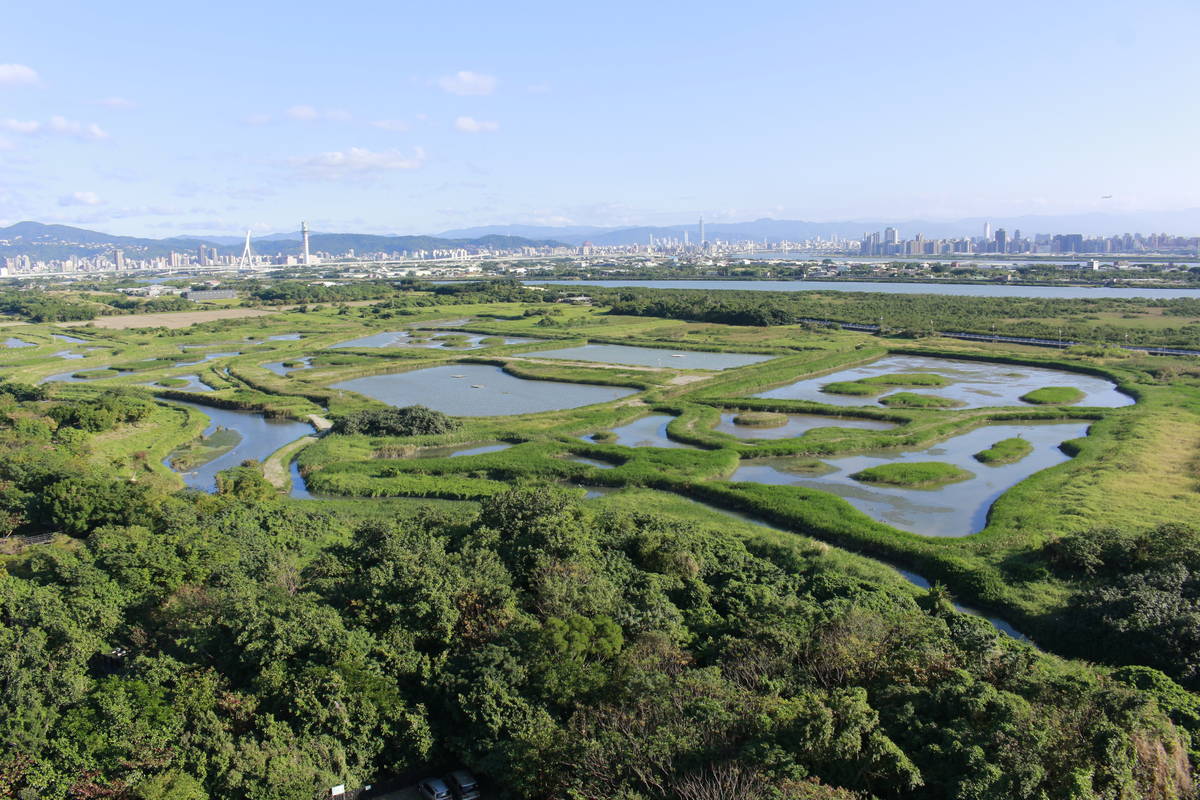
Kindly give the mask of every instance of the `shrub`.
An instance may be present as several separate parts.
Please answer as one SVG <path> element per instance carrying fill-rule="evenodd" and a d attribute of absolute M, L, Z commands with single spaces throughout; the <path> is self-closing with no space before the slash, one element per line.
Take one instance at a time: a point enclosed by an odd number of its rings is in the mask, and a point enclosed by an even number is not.
<path fill-rule="evenodd" d="M 371 409 L 354 412 L 334 422 L 333 433 L 356 435 L 383 436 L 406 436 L 429 435 L 449 433 L 461 427 L 461 423 L 438 411 L 419 405 L 400 408 Z"/>

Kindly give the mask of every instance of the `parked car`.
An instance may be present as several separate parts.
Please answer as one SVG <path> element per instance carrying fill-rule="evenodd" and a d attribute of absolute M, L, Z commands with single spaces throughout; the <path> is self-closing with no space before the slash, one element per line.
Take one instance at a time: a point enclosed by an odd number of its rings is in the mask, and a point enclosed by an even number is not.
<path fill-rule="evenodd" d="M 418 786 L 418 790 L 422 798 L 426 798 L 426 800 L 454 800 L 454 797 L 450 789 L 442 779 L 438 778 L 428 778 L 419 782 Z"/>
<path fill-rule="evenodd" d="M 479 800 L 481 793 L 476 778 L 469 772 L 465 770 L 456 770 L 446 777 L 446 782 L 451 788 L 456 800 Z"/>

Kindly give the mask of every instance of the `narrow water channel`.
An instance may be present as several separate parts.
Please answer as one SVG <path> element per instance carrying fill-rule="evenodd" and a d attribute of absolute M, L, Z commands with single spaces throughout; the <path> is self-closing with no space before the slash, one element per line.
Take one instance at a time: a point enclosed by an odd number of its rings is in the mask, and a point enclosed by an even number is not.
<path fill-rule="evenodd" d="M 219 427 L 231 430 L 240 435 L 241 439 L 231 450 L 187 472 L 179 472 L 171 467 L 169 455 L 162 463 L 178 473 L 188 487 L 214 492 L 216 488 L 216 473 L 238 465 L 246 460 L 264 461 L 270 454 L 284 445 L 313 432 L 313 427 L 308 423 L 285 420 L 266 419 L 261 413 L 248 411 L 223 409 L 189 402 L 172 400 L 173 404 L 192 408 L 205 414 L 210 421 L 202 436 L 211 436 Z"/>

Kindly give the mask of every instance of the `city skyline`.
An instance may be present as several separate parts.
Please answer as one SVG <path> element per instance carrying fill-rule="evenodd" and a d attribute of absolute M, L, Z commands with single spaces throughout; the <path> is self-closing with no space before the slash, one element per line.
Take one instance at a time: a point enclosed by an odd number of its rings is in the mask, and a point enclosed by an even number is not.
<path fill-rule="evenodd" d="M 766 1 L 730 14 L 617 2 L 600 15 L 540 2 L 518 14 L 480 3 L 449 11 L 363 2 L 334 15 L 311 3 L 210 4 L 201 15 L 134 0 L 117 15 L 95 3 L 63 2 L 52 17 L 29 5 L 6 9 L 7 40 L 0 59 L 0 224 L 28 219 L 113 229 L 128 235 L 268 233 L 306 216 L 314 229 L 434 231 L 489 224 L 601 225 L 680 224 L 703 214 L 710 225 L 736 219 L 902 219 L 1176 210 L 1200 207 L 1200 166 L 1190 139 L 1199 113 L 1184 101 L 1200 72 L 1189 38 L 1200 9 L 1180 2 L 1153 2 L 1134 17 L 1119 3 L 1011 4 L 1003 14 L 1022 23 L 997 36 L 996 11 L 941 1 L 914 12 L 874 1 L 820 9 Z"/>

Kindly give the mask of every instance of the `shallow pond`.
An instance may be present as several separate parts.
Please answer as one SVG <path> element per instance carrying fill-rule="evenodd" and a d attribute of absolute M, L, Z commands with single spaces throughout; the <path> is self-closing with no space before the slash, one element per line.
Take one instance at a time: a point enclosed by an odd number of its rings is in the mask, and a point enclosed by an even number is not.
<path fill-rule="evenodd" d="M 1118 391 L 1112 382 L 1088 375 L 1061 370 L 986 362 L 917 356 L 897 355 L 882 358 L 869 364 L 799 381 L 754 395 L 762 398 L 802 400 L 842 406 L 875 406 L 882 397 L 901 391 L 947 398 L 960 401 L 964 407 L 1015 406 L 1027 405 L 1018 398 L 1032 390 L 1048 386 L 1075 387 L 1086 395 L 1076 406 L 1115 407 L 1133 404 L 1133 398 Z M 897 373 L 932 373 L 950 378 L 952 382 L 945 386 L 887 387 L 877 396 L 865 397 L 840 395 L 819 391 L 826 384 Z"/>
<path fill-rule="evenodd" d="M 235 466 L 248 459 L 263 461 L 273 452 L 288 443 L 313 432 L 311 424 L 289 420 L 268 420 L 260 413 L 247 411 L 223 409 L 181 401 L 170 401 L 176 405 L 186 406 L 199 411 L 208 416 L 210 423 L 202 435 L 209 436 L 220 427 L 235 431 L 241 436 L 241 441 L 230 451 L 189 472 L 179 473 L 187 486 L 209 492 L 216 491 L 216 473 Z M 170 469 L 169 458 L 163 462 Z"/>
<path fill-rule="evenodd" d="M 51 334 L 51 338 L 64 342 L 76 344 L 85 342 L 88 340 L 81 338 L 63 334 Z"/>
<path fill-rule="evenodd" d="M 684 448 L 690 446 L 667 438 L 667 426 L 676 417 L 663 414 L 652 414 L 638 419 L 624 425 L 611 429 L 611 433 L 615 434 L 615 439 L 604 439 L 602 444 L 613 444 L 630 447 Z M 583 437 L 592 441 L 591 437 Z"/>
<path fill-rule="evenodd" d="M 824 459 L 831 471 L 814 476 L 786 470 L 791 459 L 745 460 L 729 480 L 805 487 L 835 493 L 872 518 L 898 528 L 927 536 L 952 537 L 974 534 L 986 526 L 988 510 L 1002 493 L 1034 473 L 1070 459 L 1058 448 L 1062 442 L 1087 435 L 1087 422 L 987 425 L 941 442 L 923 450 L 879 452 Z M 974 474 L 974 478 L 928 490 L 864 484 L 849 477 L 852 473 L 881 464 L 934 461 L 953 464 Z M 1031 453 L 1016 463 L 989 467 L 972 457 L 1002 439 L 1022 437 L 1034 447 Z"/>
<path fill-rule="evenodd" d="M 570 455 L 563 458 L 565 460 L 586 465 L 600 469 L 611 469 L 618 465 L 601 460 L 578 455 Z"/>
<path fill-rule="evenodd" d="M 183 362 L 178 362 L 174 365 L 180 367 L 189 366 L 193 366 L 217 359 L 227 357 L 238 356 L 241 352 L 233 351 L 228 352 L 219 352 L 209 353 L 205 355 L 199 360 Z"/>
<path fill-rule="evenodd" d="M 296 359 L 289 359 L 287 363 L 302 362 L 302 366 L 292 367 L 285 366 L 283 361 L 265 363 L 260 366 L 278 375 L 285 377 L 294 371 L 308 369 L 312 367 L 312 356 Z"/>
<path fill-rule="evenodd" d="M 76 373 L 83 374 L 110 369 L 107 367 L 97 367 L 84 370 L 74 370 L 50 375 L 40 379 L 37 384 L 56 382 L 76 383 L 89 382 L 89 379 L 75 377 Z M 103 376 L 106 377 L 116 377 L 114 376 Z"/>
<path fill-rule="evenodd" d="M 272 335 L 265 338 L 269 341 L 295 341 L 303 338 L 302 334 L 298 333 L 290 333 L 288 334 L 284 334 Z"/>
<path fill-rule="evenodd" d="M 463 445 L 454 445 L 443 447 L 421 449 L 413 457 L 426 458 L 459 457 L 477 455 L 505 450 L 513 445 L 502 442 L 494 442 L 483 444 L 478 443 Z"/>
<path fill-rule="evenodd" d="M 720 422 L 712 429 L 718 432 L 729 434 L 741 439 L 781 439 L 798 437 L 812 429 L 833 427 L 872 430 L 887 430 L 896 427 L 895 423 L 846 417 L 837 417 L 820 415 L 788 414 L 788 421 L 783 425 L 776 427 L 760 427 L 735 424 L 734 419 L 738 413 L 721 413 Z"/>
<path fill-rule="evenodd" d="M 74 360 L 87 358 L 85 354 L 74 353 L 68 350 L 63 350 L 52 354 L 56 357 L 66 360 Z"/>
<path fill-rule="evenodd" d="M 37 346 L 35 343 L 29 342 L 13 337 L 9 337 L 3 341 L 3 347 L 13 349 L 20 348 L 33 347 Z"/>
<path fill-rule="evenodd" d="M 214 388 L 202 382 L 197 374 L 184 375 L 170 376 L 174 379 L 185 380 L 188 384 L 180 386 L 161 387 L 158 383 L 143 384 L 141 385 L 158 386 L 161 388 L 167 388 L 179 391 L 202 392 L 214 391 Z"/>
<path fill-rule="evenodd" d="M 538 341 L 533 339 L 516 337 L 495 337 L 483 334 L 436 333 L 432 336 L 443 337 L 454 336 L 453 345 L 445 339 L 419 336 L 414 337 L 411 330 L 383 332 L 332 345 L 330 349 L 343 348 L 379 348 L 406 347 L 452 350 L 471 350 L 486 347 L 482 340 L 493 338 L 502 339 L 504 344 L 517 344 Z"/>
<path fill-rule="evenodd" d="M 500 367 L 482 365 L 454 364 L 404 372 L 356 378 L 336 384 L 330 388 L 354 391 L 397 407 L 419 404 L 456 416 L 503 416 L 565 409 L 606 402 L 635 394 L 637 389 L 522 379 L 504 373 Z"/>
<path fill-rule="evenodd" d="M 684 369 L 722 370 L 744 366 L 768 360 L 775 356 L 729 353 L 681 351 L 620 345 L 589 344 L 576 347 L 530 353 L 529 357 L 601 362 L 616 364 Z"/>

